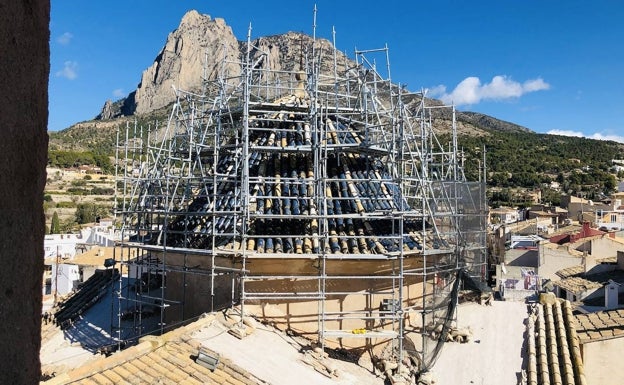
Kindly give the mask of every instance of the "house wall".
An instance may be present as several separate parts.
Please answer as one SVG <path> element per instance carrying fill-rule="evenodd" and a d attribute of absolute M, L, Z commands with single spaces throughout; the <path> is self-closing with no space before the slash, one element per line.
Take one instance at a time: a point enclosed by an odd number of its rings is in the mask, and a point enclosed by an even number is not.
<path fill-rule="evenodd" d="M 80 283 L 80 277 L 79 266 L 71 264 L 61 264 L 57 265 L 52 265 L 51 288 L 54 293 L 55 289 L 59 295 L 64 295 L 73 291 L 79 281 Z"/>
<path fill-rule="evenodd" d="M 540 258 L 543 262 L 538 269 L 538 273 L 540 277 L 554 281 L 560 279 L 560 277 L 556 275 L 556 272 L 565 268 L 580 265 L 583 259 L 579 256 L 575 256 L 570 254 L 565 246 L 563 247 L 553 248 L 542 245 L 540 247 Z"/>
<path fill-rule="evenodd" d="M 509 266 L 519 266 L 534 267 L 538 267 L 538 255 L 539 257 L 538 250 L 516 249 L 510 249 L 505 252 L 505 264 Z"/>
<path fill-rule="evenodd" d="M 581 347 L 586 378 L 589 384 L 612 385 L 620 385 L 624 376 L 624 365 L 621 364 L 621 354 L 624 349 L 624 338 L 615 338 L 606 340 L 586 343 L 583 343 Z"/>
<path fill-rule="evenodd" d="M 98 266 L 81 266 L 82 274 L 81 282 L 85 282 L 86 281 L 95 274 L 96 270 L 98 270 Z"/>
<path fill-rule="evenodd" d="M 44 258 L 50 258 L 58 256 L 62 258 L 73 258 L 76 254 L 76 247 L 77 243 L 82 243 L 87 240 L 80 235 L 76 234 L 52 234 L 50 235 L 45 235 L 44 244 Z"/>
<path fill-rule="evenodd" d="M 568 211 L 569 218 L 576 219 L 578 218 L 581 211 L 595 213 L 601 210 L 605 211 L 613 209 L 606 204 L 586 201 L 573 201 L 564 206 Z M 564 204 L 562 199 L 562 201 L 562 207 Z"/>
<path fill-rule="evenodd" d="M 524 301 L 528 298 L 535 296 L 536 292 L 541 286 L 541 277 L 537 276 L 535 268 L 519 266 L 508 266 L 496 265 L 496 288 L 501 290 L 501 294 L 505 300 L 520 301 Z"/>
<path fill-rule="evenodd" d="M 615 229 L 621 230 L 624 226 L 624 213 L 621 211 L 605 211 L 599 213 L 599 217 L 597 220 L 597 227 L 606 227 L 608 230 Z M 622 204 L 620 200 L 616 200 L 615 206 L 618 207 Z"/>
<path fill-rule="evenodd" d="M 624 270 L 624 251 L 618 251 L 617 254 L 617 268 L 620 270 Z"/>
<path fill-rule="evenodd" d="M 599 259 L 604 258 L 617 256 L 618 251 L 624 251 L 624 244 L 618 242 L 607 236 L 597 239 L 591 239 L 591 248 L 590 253 L 595 257 Z"/>

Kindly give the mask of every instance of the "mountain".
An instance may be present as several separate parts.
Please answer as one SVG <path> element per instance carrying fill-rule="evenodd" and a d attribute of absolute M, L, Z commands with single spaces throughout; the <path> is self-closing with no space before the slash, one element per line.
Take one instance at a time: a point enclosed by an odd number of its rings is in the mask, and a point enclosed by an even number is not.
<path fill-rule="evenodd" d="M 169 34 L 163 47 L 149 67 L 143 71 L 138 87 L 125 98 L 114 102 L 108 100 L 94 120 L 78 123 L 62 131 L 50 134 L 50 149 L 54 151 L 88 151 L 98 154 L 114 154 L 117 127 L 129 124 L 144 127 L 166 124 L 169 108 L 176 98 L 175 89 L 201 92 L 204 79 L 210 81 L 219 78 L 235 78 L 242 73 L 241 63 L 247 54 L 247 42 L 238 41 L 224 20 L 200 14 L 193 10 L 184 15 L 178 28 Z M 465 111 L 456 111 L 456 122 L 460 143 L 466 147 L 468 153 L 484 146 L 488 147 L 488 163 L 494 162 L 489 168 L 506 177 L 497 176 L 497 185 L 505 185 L 500 179 L 510 180 L 509 186 L 535 187 L 537 180 L 541 183 L 571 172 L 579 166 L 567 159 L 573 158 L 598 170 L 609 171 L 611 159 L 624 159 L 623 145 L 612 142 L 592 141 L 580 138 L 557 137 L 545 140 L 543 135 L 534 133 L 530 129 L 480 113 Z M 253 39 L 249 55 L 253 65 L 286 71 L 299 71 L 305 59 L 311 55 L 312 37 L 301 33 L 290 32 L 283 34 Z M 332 76 L 334 69 L 334 48 L 328 40 L 317 38 L 314 42 L 315 54 L 319 54 L 320 73 Z M 450 109 L 433 109 L 432 124 L 439 132 L 450 132 L 452 118 Z M 338 71 L 354 67 L 356 63 L 338 50 L 335 57 Z M 412 96 L 405 99 L 408 108 L 416 109 L 420 101 L 419 97 Z M 475 166 L 468 165 L 468 171 L 473 177 L 478 174 Z M 427 99 L 427 105 L 443 105 L 439 100 Z M 561 149 L 582 150 L 578 154 L 562 152 Z M 539 177 L 526 178 L 527 173 L 533 173 Z M 520 159 L 517 154 L 523 154 L 527 159 Z M 513 175 L 525 175 L 514 180 Z M 533 163 L 537 163 L 536 167 L 527 167 Z M 538 150 L 544 147 L 548 147 L 546 151 Z"/>
<path fill-rule="evenodd" d="M 143 71 L 138 87 L 125 98 L 115 101 L 106 101 L 101 111 L 94 120 L 78 123 L 62 131 L 51 134 L 51 148 L 56 150 L 67 149 L 84 151 L 99 147 L 98 152 L 112 150 L 116 127 L 136 120 L 145 124 L 167 119 L 167 108 L 176 100 L 175 88 L 201 93 L 202 79 L 210 81 L 221 77 L 235 77 L 241 74 L 241 63 L 246 54 L 247 44 L 236 39 L 232 30 L 223 19 L 210 17 L 191 9 L 182 19 L 178 28 L 169 34 L 163 47 L 149 67 Z M 253 40 L 250 58 L 254 65 L 268 67 L 276 70 L 291 71 L 300 69 L 305 57 L 311 55 L 312 37 L 303 33 L 289 32 L 284 34 L 257 38 Z M 459 131 L 471 135 L 485 135 L 487 130 L 527 131 L 526 128 L 481 114 L 466 112 L 457 112 L 457 126 Z M 320 73 L 331 75 L 334 69 L 334 47 L 327 39 L 315 39 L 315 53 L 320 55 Z M 435 124 L 439 129 L 448 130 L 451 126 L 451 114 L 444 110 L 435 110 Z M 339 72 L 347 68 L 353 67 L 357 64 L 339 50 L 336 54 L 336 66 Z M 429 100 L 428 104 L 443 104 L 435 100 Z M 419 100 L 413 100 L 414 107 Z"/>

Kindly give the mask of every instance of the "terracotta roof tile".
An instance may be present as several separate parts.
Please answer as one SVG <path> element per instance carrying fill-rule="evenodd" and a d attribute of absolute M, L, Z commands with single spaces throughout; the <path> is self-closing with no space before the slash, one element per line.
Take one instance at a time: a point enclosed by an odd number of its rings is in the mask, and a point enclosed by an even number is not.
<path fill-rule="evenodd" d="M 116 367 L 103 373 L 106 377 L 110 379 L 113 383 L 118 384 L 123 382 L 124 381 L 124 377 L 123 377 L 118 373 L 119 367 Z"/>
<path fill-rule="evenodd" d="M 184 380 L 179 382 L 179 385 L 202 385 L 204 384 L 200 381 L 191 377 L 189 377 Z"/>
<path fill-rule="evenodd" d="M 103 385 L 128 383 L 133 384 L 150 384 L 154 383 L 169 384 L 184 384 L 189 385 L 212 384 L 250 385 L 263 383 L 246 371 L 225 358 L 220 361 L 214 372 L 196 363 L 192 357 L 197 354 L 200 343 L 193 340 L 191 334 L 195 331 L 210 324 L 215 317 L 211 316 L 199 320 L 189 325 L 182 327 L 158 337 L 149 337 L 143 340 L 137 345 L 120 352 L 116 353 L 109 357 L 96 360 L 84 366 L 63 374 L 42 384 L 94 384 Z"/>
<path fill-rule="evenodd" d="M 125 364 L 124 365 L 125 369 L 130 373 L 130 376 L 125 379 L 130 380 L 136 378 L 141 377 L 141 379 L 147 383 L 152 383 L 154 382 L 154 378 L 146 373 L 141 368 L 140 370 L 140 365 L 136 365 L 136 361 L 132 361 L 134 362 L 129 362 Z"/>
<path fill-rule="evenodd" d="M 584 267 L 580 265 L 579 265 L 571 267 L 565 268 L 556 272 L 557 275 L 562 278 L 567 278 L 583 274 L 584 272 Z"/>
<path fill-rule="evenodd" d="M 111 380 L 102 374 L 100 373 L 98 373 L 93 376 L 93 379 L 97 384 L 102 385 L 116 385 Z"/>
<path fill-rule="evenodd" d="M 553 285 L 557 286 L 569 292 L 576 293 L 580 293 L 589 290 L 601 288 L 603 285 L 600 283 L 583 278 L 579 277 L 570 277 L 557 281 L 553 282 Z"/>
<path fill-rule="evenodd" d="M 594 313 L 575 315 L 575 327 L 582 342 L 587 342 L 595 340 L 601 340 L 614 338 L 624 336 L 624 315 L 622 310 L 613 310 L 611 311 L 605 311 Z"/>
<path fill-rule="evenodd" d="M 85 382 L 84 380 L 83 384 L 88 385 L 98 385 L 98 382 L 94 381 L 96 380 L 90 379 L 85 379 Z"/>

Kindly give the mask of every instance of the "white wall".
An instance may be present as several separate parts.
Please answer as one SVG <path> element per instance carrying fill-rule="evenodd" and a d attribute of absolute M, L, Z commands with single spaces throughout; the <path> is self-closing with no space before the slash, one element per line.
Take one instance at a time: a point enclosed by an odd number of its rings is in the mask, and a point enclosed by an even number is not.
<path fill-rule="evenodd" d="M 79 266 L 76 265 L 64 264 L 55 265 L 52 265 L 52 269 L 51 286 L 52 294 L 56 289 L 59 295 L 64 295 L 74 290 L 76 286 L 80 281 Z"/>
<path fill-rule="evenodd" d="M 538 267 L 538 273 L 540 277 L 554 281 L 561 279 L 560 277 L 556 275 L 556 272 L 565 268 L 574 266 L 581 265 L 582 261 L 581 257 L 571 255 L 565 246 L 555 248 L 540 246 L 540 260 L 544 262 Z"/>
<path fill-rule="evenodd" d="M 624 337 L 605 340 L 582 344 L 582 351 L 584 368 L 587 381 L 589 384 L 604 385 L 622 385 L 624 377 L 624 365 L 622 365 L 622 353 L 624 350 Z"/>
<path fill-rule="evenodd" d="M 608 236 L 603 237 L 598 239 L 591 239 L 591 253 L 595 258 L 600 259 L 610 257 L 616 257 L 618 251 L 624 251 L 624 244 L 618 242 L 614 240 Z"/>
<path fill-rule="evenodd" d="M 56 234 L 46 235 L 44 239 L 44 258 L 52 258 L 57 256 L 57 253 L 62 258 L 73 258 L 76 254 L 76 244 L 81 243 L 85 243 L 88 235 L 86 232 L 81 234 Z"/>

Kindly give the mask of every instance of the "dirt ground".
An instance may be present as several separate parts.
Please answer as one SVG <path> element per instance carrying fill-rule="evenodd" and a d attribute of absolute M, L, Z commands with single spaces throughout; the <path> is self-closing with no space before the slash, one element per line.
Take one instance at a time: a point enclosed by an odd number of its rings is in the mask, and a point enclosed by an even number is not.
<path fill-rule="evenodd" d="M 437 385 L 460 385 L 464 384 L 487 385 L 517 385 L 523 368 L 524 352 L 523 348 L 525 328 L 525 321 L 528 315 L 526 304 L 522 302 L 500 301 L 494 301 L 491 306 L 484 306 L 473 303 L 464 303 L 459 306 L 457 323 L 459 327 L 471 327 L 473 334 L 472 341 L 464 344 L 454 343 L 446 343 L 432 371 Z"/>

